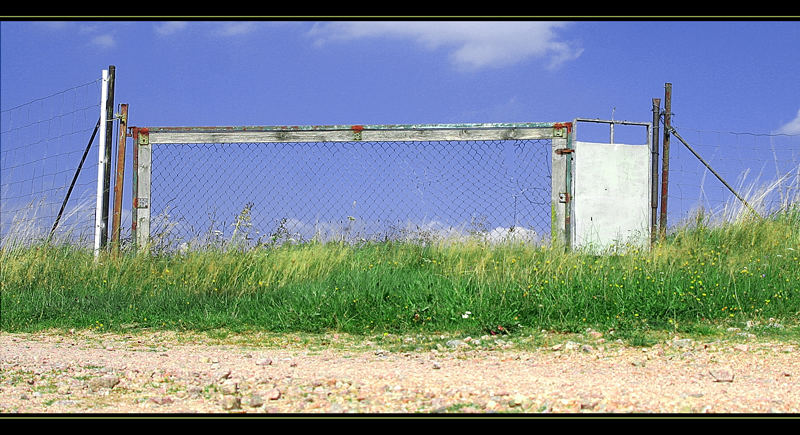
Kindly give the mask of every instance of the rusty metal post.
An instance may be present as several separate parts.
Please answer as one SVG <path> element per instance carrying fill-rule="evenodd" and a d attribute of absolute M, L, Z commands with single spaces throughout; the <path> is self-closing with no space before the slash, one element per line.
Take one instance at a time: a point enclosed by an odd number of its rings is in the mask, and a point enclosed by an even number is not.
<path fill-rule="evenodd" d="M 665 83 L 664 119 L 664 132 L 662 158 L 662 173 L 661 196 L 660 231 L 660 237 L 662 240 L 666 238 L 667 220 L 668 179 L 669 175 L 669 157 L 671 117 L 671 107 L 672 83 Z"/>
<path fill-rule="evenodd" d="M 652 210 L 651 219 L 651 247 L 657 239 L 658 223 L 658 160 L 660 109 L 661 98 L 652 98 L 652 108 L 653 116 L 652 125 L 653 127 L 651 143 L 652 166 L 651 181 L 651 206 Z"/>
<path fill-rule="evenodd" d="M 125 158 L 125 152 L 127 132 L 128 104 L 120 104 L 120 116 L 118 143 L 117 148 L 117 157 L 116 176 L 114 190 L 114 204 L 112 218 L 112 227 L 111 242 L 112 251 L 115 256 L 119 254 L 120 244 L 120 232 L 121 212 L 123 191 Z"/>
<path fill-rule="evenodd" d="M 139 127 L 131 127 L 131 134 L 133 146 L 132 155 L 132 197 L 131 220 L 131 231 L 132 243 L 137 247 L 137 222 L 138 214 L 137 210 L 138 184 L 138 169 L 139 161 L 138 163 L 139 147 Z"/>

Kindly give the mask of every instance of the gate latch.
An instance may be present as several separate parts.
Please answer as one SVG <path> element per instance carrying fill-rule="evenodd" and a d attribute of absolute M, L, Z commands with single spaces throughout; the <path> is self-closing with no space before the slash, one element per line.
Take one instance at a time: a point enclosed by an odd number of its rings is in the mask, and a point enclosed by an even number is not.
<path fill-rule="evenodd" d="M 571 197 L 569 193 L 567 192 L 563 192 L 565 193 L 559 193 L 559 202 L 562 203 L 566 203 L 570 202 Z"/>
<path fill-rule="evenodd" d="M 559 148 L 561 149 L 556 149 L 555 152 L 556 154 L 561 155 L 569 154 L 574 152 L 574 149 L 568 148 Z"/>

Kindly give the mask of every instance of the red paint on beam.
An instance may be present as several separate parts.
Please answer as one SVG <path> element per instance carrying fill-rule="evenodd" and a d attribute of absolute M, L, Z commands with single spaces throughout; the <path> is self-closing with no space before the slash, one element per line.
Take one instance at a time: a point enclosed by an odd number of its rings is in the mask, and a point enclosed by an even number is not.
<path fill-rule="evenodd" d="M 555 128 L 566 128 L 568 133 L 571 133 L 572 127 L 572 122 L 565 122 L 563 123 L 556 123 L 552 126 Z"/>

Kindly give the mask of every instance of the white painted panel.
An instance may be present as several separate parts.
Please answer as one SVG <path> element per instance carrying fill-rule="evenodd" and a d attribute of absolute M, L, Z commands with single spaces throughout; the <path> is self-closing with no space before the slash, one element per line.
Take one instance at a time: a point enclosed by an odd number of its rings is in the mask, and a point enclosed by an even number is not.
<path fill-rule="evenodd" d="M 650 213 L 651 159 L 650 148 L 646 145 L 609 144 L 605 143 L 575 142 L 574 189 L 574 235 L 573 246 L 580 249 L 601 250 L 614 246 L 629 244 L 645 247 L 649 243 L 650 231 Z"/>

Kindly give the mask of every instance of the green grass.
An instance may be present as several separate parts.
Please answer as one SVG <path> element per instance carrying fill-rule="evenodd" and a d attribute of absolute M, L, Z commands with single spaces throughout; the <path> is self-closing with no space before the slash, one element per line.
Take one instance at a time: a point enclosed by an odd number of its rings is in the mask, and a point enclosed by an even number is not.
<path fill-rule="evenodd" d="M 710 226 L 701 219 L 676 231 L 652 250 L 619 252 L 600 256 L 525 245 L 487 245 L 476 242 L 425 245 L 391 242 L 358 245 L 309 243 L 242 251 L 198 251 L 181 254 L 140 255 L 129 251 L 116 258 L 104 254 L 97 262 L 91 252 L 68 245 L 48 245 L 0 250 L 2 289 L 0 296 L 1 330 L 22 332 L 71 328 L 129 332 L 140 328 L 203 331 L 341 332 L 355 334 L 449 333 L 510 335 L 522 331 L 580 332 L 588 328 L 603 331 L 613 330 L 633 343 L 647 344 L 647 331 L 670 331 L 702 333 L 722 325 L 742 327 L 748 320 L 767 324 L 770 318 L 792 330 L 800 313 L 800 214 L 793 208 L 764 220 L 743 218 L 734 223 Z"/>

